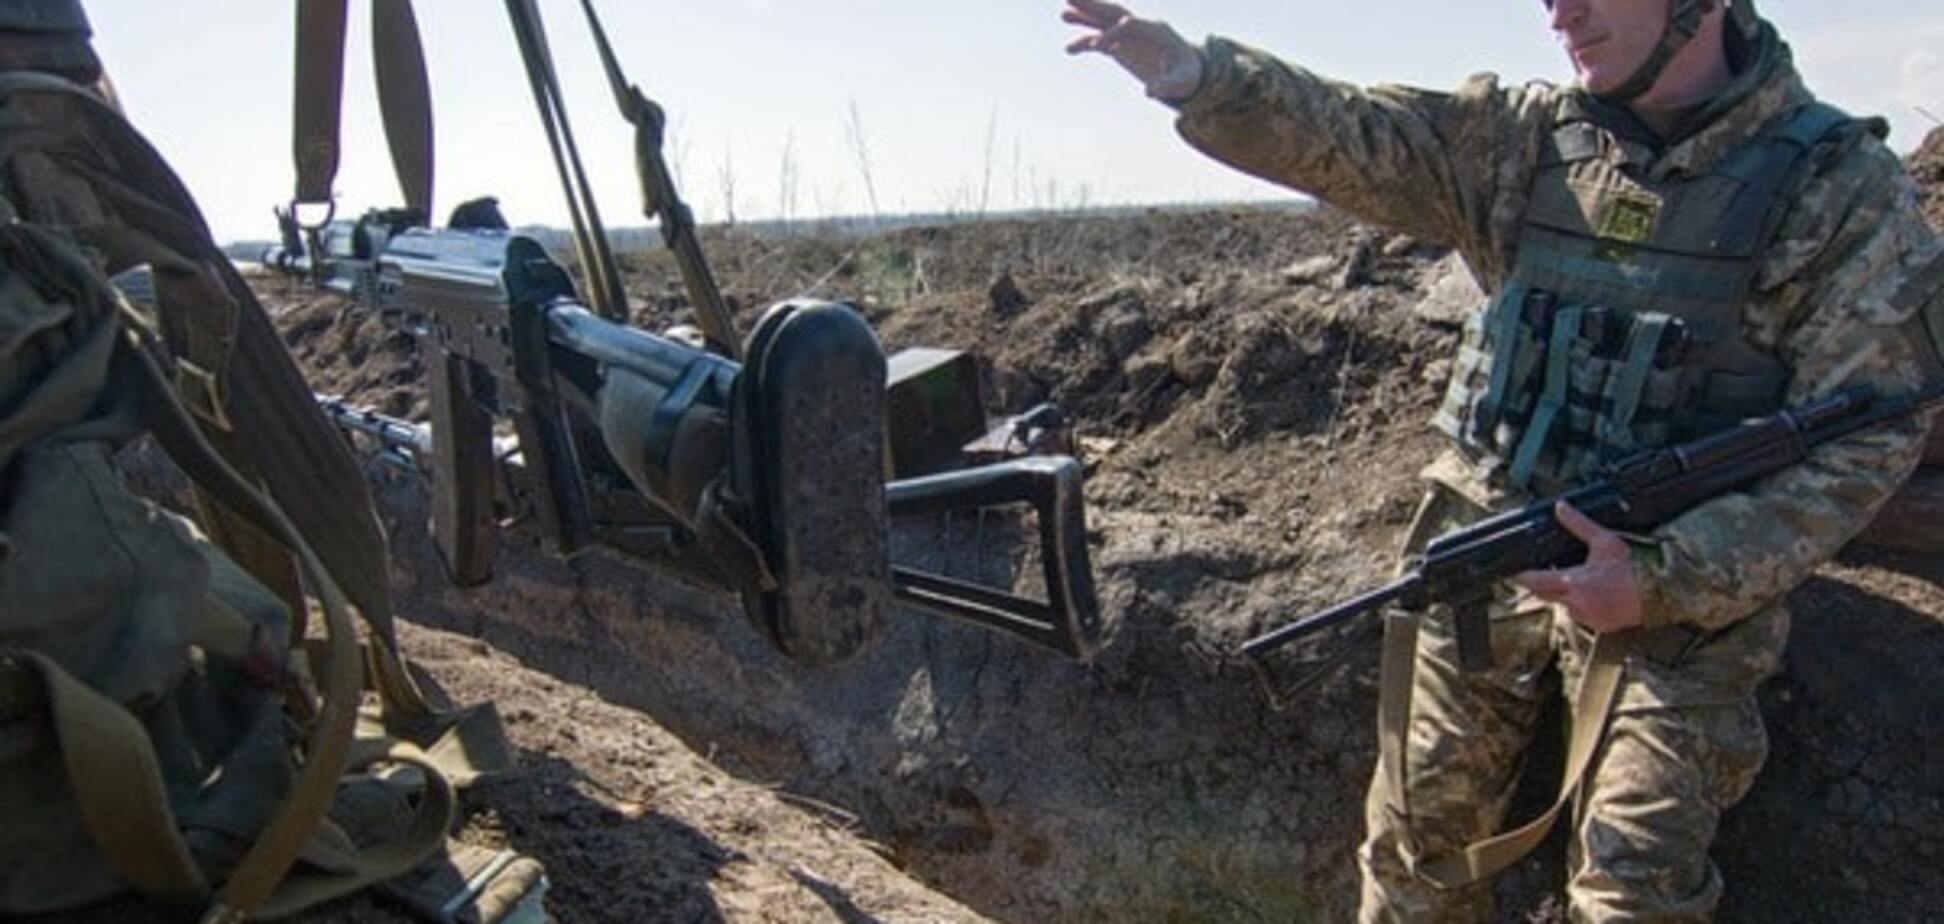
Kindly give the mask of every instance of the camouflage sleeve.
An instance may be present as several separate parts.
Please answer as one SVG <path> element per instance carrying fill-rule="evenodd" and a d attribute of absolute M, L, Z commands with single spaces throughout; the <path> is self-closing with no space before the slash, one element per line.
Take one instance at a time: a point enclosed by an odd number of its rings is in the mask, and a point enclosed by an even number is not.
<path fill-rule="evenodd" d="M 1267 54 L 1219 37 L 1204 43 L 1205 79 L 1196 93 L 1179 105 L 1178 131 L 1192 145 L 1212 157 L 1252 175 L 1311 194 L 1366 221 L 1460 249 L 1483 279 L 1500 278 L 1545 129 L 1550 125 L 1555 93 L 1542 85 L 1518 89 L 1501 88 L 1495 75 L 1476 75 L 1451 94 L 1389 85 L 1364 89 L 1320 77 Z"/>
<path fill-rule="evenodd" d="M 1909 393 L 1922 385 L 1926 342 L 1911 317 L 1920 301 L 1902 290 L 1920 268 L 1939 257 L 1940 245 L 1915 206 L 1914 192 L 1898 160 L 1873 139 L 1810 182 L 1785 220 L 1776 246 L 1762 268 L 1758 288 L 1764 292 L 1748 318 L 1751 340 L 1770 342 L 1794 371 L 1786 402 L 1795 405 L 1846 386 L 1866 384 L 1885 394 Z M 1721 496 L 1666 524 L 1635 552 L 1649 626 L 1684 623 L 1712 629 L 1734 622 L 1791 590 L 1862 529 L 1920 458 L 1931 415 L 1920 415 L 1823 445 L 1804 462 L 1742 491 Z"/>

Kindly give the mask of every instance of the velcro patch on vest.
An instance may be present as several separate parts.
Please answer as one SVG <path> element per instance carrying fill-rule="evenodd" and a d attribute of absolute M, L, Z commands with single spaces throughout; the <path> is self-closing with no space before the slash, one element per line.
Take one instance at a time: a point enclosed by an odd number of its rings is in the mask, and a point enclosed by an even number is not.
<path fill-rule="evenodd" d="M 1651 238 L 1662 203 L 1658 197 L 1630 191 L 1621 191 L 1607 200 L 1596 231 L 1599 238 L 1636 245 Z"/>

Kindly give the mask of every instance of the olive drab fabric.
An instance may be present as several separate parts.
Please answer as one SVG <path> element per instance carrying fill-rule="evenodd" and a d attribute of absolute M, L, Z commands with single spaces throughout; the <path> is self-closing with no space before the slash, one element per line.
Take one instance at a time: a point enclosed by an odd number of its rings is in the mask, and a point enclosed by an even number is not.
<path fill-rule="evenodd" d="M 0 742 L 0 816 L 8 819 L 0 844 L 0 912 L 42 911 L 72 906 L 126 889 L 124 878 L 97 843 L 72 789 L 53 728 L 35 718 L 42 704 L 22 662 L 26 652 L 47 659 L 107 699 L 131 707 L 150 741 L 188 850 L 204 862 L 203 879 L 221 878 L 282 801 L 293 777 L 278 684 L 291 627 L 288 612 L 278 598 L 213 549 L 192 524 L 128 493 L 110 462 L 112 449 L 143 432 L 139 411 L 113 361 L 120 333 L 114 305 L 69 241 L 18 222 L 0 228 L 0 452 L 8 492 L 0 516 L 5 551 L 0 566 Z"/>
<path fill-rule="evenodd" d="M 1509 279 L 1465 327 L 1458 363 L 1434 425 L 1461 446 L 1480 479 L 1539 495 L 1556 494 L 1624 455 L 1706 435 L 1779 408 L 1788 376 L 1784 365 L 1744 341 L 1739 318 L 1774 216 L 1796 191 L 1818 140 L 1854 124 L 1831 106 L 1808 105 L 1782 120 L 1705 173 L 1645 182 L 1629 177 L 1602 148 L 1608 142 L 1592 121 L 1572 120 L 1555 129 L 1542 151 Z"/>
<path fill-rule="evenodd" d="M 1499 390 L 1505 404 L 1565 393 L 1555 416 L 1586 408 L 1595 390 L 1560 369 L 1549 383 L 1535 348 L 1540 334 L 1570 352 L 1595 339 L 1615 356 L 1634 355 L 1642 396 L 1631 417 L 1633 440 L 1655 439 L 1646 403 L 1681 350 L 1651 362 L 1672 323 L 1637 324 L 1651 314 L 1672 319 L 1662 301 L 1621 301 L 1630 318 L 1608 330 L 1613 292 L 1533 295 L 1521 246 L 1537 221 L 1559 222 L 1584 269 L 1624 276 L 1643 235 L 1663 241 L 1720 227 L 1718 213 L 1699 228 L 1661 225 L 1698 219 L 1673 196 L 1728 189 L 1752 143 L 1814 104 L 1773 27 L 1758 21 L 1729 88 L 1660 134 L 1580 91 L 1537 83 L 1509 87 L 1486 73 L 1451 91 L 1347 86 L 1222 37 L 1204 43 L 1204 84 L 1178 107 L 1177 131 L 1199 149 L 1248 173 L 1310 193 L 1365 220 L 1457 249 L 1482 286 L 1508 307 L 1479 321 L 1472 350 L 1495 318 L 1507 343 L 1522 337 L 1534 343 L 1526 393 Z M 1646 625 L 1626 663 L 1604 748 L 1593 757 L 1576 814 L 1567 896 L 1575 919 L 1705 919 L 1720 896 L 1720 876 L 1706 855 L 1721 811 L 1737 800 L 1763 759 L 1761 728 L 1752 693 L 1777 666 L 1790 619 L 1781 599 L 1864 526 L 1916 464 L 1930 420 L 1924 414 L 1821 445 L 1806 463 L 1700 505 L 1632 542 Z M 1925 381 L 1924 338 L 1911 335 L 1932 290 L 1911 284 L 1944 250 L 1919 212 L 1904 165 L 1872 132 L 1843 127 L 1809 145 L 1807 167 L 1761 234 L 1743 294 L 1727 311 L 1736 350 L 1704 365 L 1782 377 L 1764 400 L 1793 405 L 1853 384 L 1909 394 Z M 1489 889 L 1443 889 L 1412 872 L 1412 863 L 1490 835 L 1504 825 L 1505 763 L 1523 751 L 1538 690 L 1506 689 L 1520 666 L 1555 664 L 1567 676 L 1577 671 L 1584 635 L 1562 612 L 1522 611 L 1506 597 L 1492 626 L 1502 670 L 1474 676 L 1451 668 L 1449 617 L 1435 608 L 1421 619 L 1400 756 L 1407 794 L 1390 793 L 1384 768 L 1373 775 L 1371 822 L 1363 850 L 1364 920 L 1475 920 L 1489 909 Z M 1424 470 L 1428 481 L 1479 511 L 1504 510 L 1532 497 L 1506 480 L 1524 434 L 1498 442 L 1500 464 L 1482 470 L 1457 446 Z M 1611 193 L 1540 183 L 1545 175 L 1613 179 Z M 1542 446 L 1532 464 L 1535 488 L 1562 446 Z M 1579 430 L 1599 434 L 1601 425 L 1582 416 Z"/>
<path fill-rule="evenodd" d="M 277 473 L 267 488 L 319 550 L 385 644 L 392 640 L 383 538 L 361 471 L 341 438 L 312 406 L 311 393 L 252 293 L 213 243 L 198 209 L 175 175 L 120 116 L 98 100 L 36 80 L 37 87 L 8 90 L 0 114 L 0 181 L 20 216 L 63 231 L 96 255 L 104 272 L 113 274 L 143 263 L 152 266 L 158 300 L 171 308 L 157 320 L 176 362 L 175 376 L 191 411 L 212 424 L 207 433 L 279 434 L 280 439 L 224 439 L 226 456 L 248 476 Z"/>
<path fill-rule="evenodd" d="M 0 72 L 0 495 L 0 818 L 0 914 L 65 908 L 130 888 L 169 901 L 209 904 L 217 920 L 280 914 L 398 876 L 441 851 L 456 806 L 451 784 L 510 766 L 496 716 L 487 705 L 447 714 L 433 709 L 399 659 L 389 617 L 383 539 L 361 473 L 342 439 L 328 426 L 260 307 L 220 253 L 174 174 L 115 110 L 80 86 L 46 74 Z M 110 461 L 114 449 L 147 431 L 194 482 L 204 513 L 201 527 L 127 491 Z M 418 767 L 419 792 L 371 828 L 339 778 L 378 761 Z M 106 277 L 145 267 L 155 302 L 147 314 L 111 289 Z M 303 625 L 311 596 L 323 613 L 321 637 Z M 449 914 L 478 908 L 465 894 L 445 897 Z M 355 636 L 353 602 L 368 631 L 362 652 Z M 360 708 L 361 678 L 382 708 Z M 526 888 L 539 883 L 536 864 L 525 864 Z"/>
<path fill-rule="evenodd" d="M 315 399 L 253 294 L 212 241 L 193 200 L 158 154 L 114 109 L 62 80 L 11 73 L 0 80 L 0 181 L 19 215 L 64 231 L 95 255 L 108 275 L 147 264 L 161 310 L 155 320 L 172 357 L 172 375 L 185 406 L 202 421 L 202 432 L 245 477 L 260 481 L 342 583 L 372 634 L 372 679 L 385 700 L 387 728 L 424 745 L 456 733 L 488 763 L 506 763 L 496 719 L 485 706 L 461 715 L 437 715 L 398 662 L 383 535 L 363 473 L 342 438 L 315 406 Z M 290 602 L 297 599 L 297 579 L 288 553 L 257 533 L 247 519 L 213 501 L 201 486 L 206 531 L 242 565 Z"/>

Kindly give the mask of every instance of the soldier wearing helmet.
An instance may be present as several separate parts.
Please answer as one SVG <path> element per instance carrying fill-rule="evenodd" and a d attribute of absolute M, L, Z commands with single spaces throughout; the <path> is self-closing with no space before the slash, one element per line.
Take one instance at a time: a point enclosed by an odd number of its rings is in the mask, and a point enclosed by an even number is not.
<path fill-rule="evenodd" d="M 1406 548 L 1464 522 L 1570 488 L 1622 455 L 1685 440 L 1855 384 L 1901 394 L 1919 386 L 1922 345 L 1907 322 L 1925 296 L 1917 270 L 1940 256 L 1880 120 L 1854 119 L 1814 98 L 1794 69 L 1788 47 L 1745 0 L 1543 0 L 1550 26 L 1576 69 L 1576 86 L 1504 85 L 1486 73 L 1449 92 L 1344 85 L 1223 37 L 1191 45 L 1167 26 L 1101 0 L 1070 0 L 1062 18 L 1085 29 L 1068 50 L 1108 54 L 1179 114 L 1177 129 L 1196 148 L 1241 170 L 1310 193 L 1366 220 L 1457 249 L 1488 296 L 1468 322 L 1436 425 L 1451 447 L 1424 472 L 1428 492 Z M 1724 885 L 1708 853 L 1721 813 L 1745 794 L 1767 753 L 1754 690 L 1778 668 L 1790 618 L 1783 597 L 1856 533 L 1915 466 L 1929 419 L 1917 418 L 1829 443 L 1799 466 L 1705 503 L 1647 535 L 1616 535 L 1562 504 L 1557 515 L 1589 548 L 1582 566 L 1521 576 L 1489 601 L 1491 664 L 1462 667 L 1449 606 L 1386 622 L 1399 651 L 1381 683 L 1380 757 L 1367 802 L 1361 920 L 1489 920 L 1491 874 L 1518 857 L 1530 831 L 1496 839 L 1544 701 L 1564 693 L 1588 756 L 1558 807 L 1571 819 L 1567 891 L 1573 920 L 1711 918 Z M 1584 680 L 1610 669 L 1612 698 L 1587 695 Z"/>

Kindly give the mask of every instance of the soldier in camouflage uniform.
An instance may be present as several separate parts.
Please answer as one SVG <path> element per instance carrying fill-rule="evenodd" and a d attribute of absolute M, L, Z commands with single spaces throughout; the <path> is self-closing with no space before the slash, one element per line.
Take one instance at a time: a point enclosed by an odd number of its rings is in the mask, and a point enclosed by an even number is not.
<path fill-rule="evenodd" d="M 1425 471 L 1430 491 L 1409 541 L 1570 486 L 1614 455 L 1699 436 L 1730 422 L 1862 383 L 1896 394 L 1918 387 L 1925 345 L 1909 320 L 1928 294 L 1915 280 L 1940 253 L 1900 161 L 1882 144 L 1883 122 L 1849 119 L 1812 99 L 1775 30 L 1743 0 L 1553 0 L 1544 4 L 1580 78 L 1576 87 L 1506 86 L 1486 73 L 1449 92 L 1343 85 L 1222 37 L 1191 46 L 1166 26 L 1097 0 L 1071 0 L 1063 18 L 1088 30 L 1068 50 L 1108 53 L 1179 113 L 1179 133 L 1210 156 L 1407 234 L 1455 246 L 1491 298 L 1468 326 L 1438 425 L 1456 445 Z M 1362 920 L 1481 920 L 1491 915 L 1489 883 L 1433 871 L 1500 827 L 1543 701 L 1559 687 L 1574 704 L 1596 639 L 1627 646 L 1613 706 L 1574 719 L 1604 729 L 1579 789 L 1567 866 L 1573 919 L 1707 920 L 1721 898 L 1722 878 L 1707 854 L 1721 813 L 1745 794 L 1767 753 L 1754 690 L 1777 670 L 1790 619 L 1783 597 L 1856 533 L 1915 466 L 1928 420 L 1915 418 L 1824 445 L 1798 466 L 1699 506 L 1646 536 L 1617 536 L 1562 505 L 1559 518 L 1590 547 L 1584 566 L 1523 576 L 1489 605 L 1494 666 L 1479 673 L 1460 670 L 1448 612 L 1435 607 L 1421 622 L 1413 668 L 1385 683 L 1410 699 L 1370 788 L 1362 868 Z"/>

